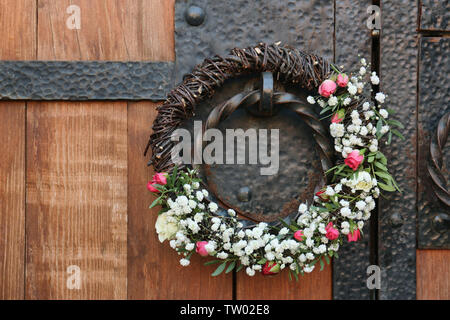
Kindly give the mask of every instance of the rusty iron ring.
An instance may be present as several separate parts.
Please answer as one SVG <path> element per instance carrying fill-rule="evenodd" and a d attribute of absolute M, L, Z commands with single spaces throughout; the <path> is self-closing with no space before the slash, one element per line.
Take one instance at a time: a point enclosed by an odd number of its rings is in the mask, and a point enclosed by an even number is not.
<path fill-rule="evenodd" d="M 314 54 L 308 54 L 287 46 L 283 46 L 277 43 L 269 45 L 261 42 L 256 46 L 242 49 L 238 48 L 231 50 L 230 54 L 224 57 L 218 56 L 205 60 L 194 68 L 192 72 L 184 77 L 183 82 L 169 93 L 167 98 L 163 104 L 157 108 L 158 114 L 152 125 L 153 130 L 144 153 L 146 155 L 150 146 L 152 151 L 149 165 L 153 165 L 156 172 L 171 172 L 174 166 L 170 156 L 174 143 L 171 139 L 172 132 L 186 120 L 193 116 L 196 105 L 201 101 L 213 95 L 215 89 L 221 86 L 226 80 L 253 73 L 272 72 L 277 80 L 285 84 L 295 84 L 304 89 L 311 90 L 317 89 L 320 84 L 331 74 L 331 68 L 328 61 Z"/>
<path fill-rule="evenodd" d="M 431 165 L 428 163 L 427 168 L 433 183 L 433 189 L 435 194 L 439 200 L 447 206 L 450 206 L 450 197 L 449 192 L 447 188 L 447 182 L 445 177 L 443 173 L 443 166 L 444 168 L 443 159 L 443 149 L 447 141 L 449 131 L 450 127 L 450 111 L 442 116 L 438 123 L 435 137 L 432 137 L 430 144 L 430 151 Z"/>
<path fill-rule="evenodd" d="M 297 113 L 313 131 L 313 136 L 316 142 L 316 149 L 320 157 L 323 173 L 329 170 L 332 166 L 333 147 L 324 126 L 313 111 L 313 106 L 304 103 L 299 98 L 292 94 L 284 92 L 274 92 L 271 96 L 271 100 L 270 105 L 281 105 L 286 107 Z M 228 100 L 220 104 L 213 109 L 208 116 L 202 129 L 202 132 L 198 132 L 194 138 L 196 147 L 193 149 L 200 153 L 206 143 L 203 139 L 203 135 L 205 131 L 211 128 L 216 128 L 219 124 L 230 116 L 233 112 L 239 108 L 248 108 L 260 102 L 263 96 L 259 90 L 255 90 L 250 92 L 243 92 L 237 94 Z M 315 188 L 315 192 L 325 185 L 325 174 L 323 174 L 321 179 Z M 233 209 L 241 215 L 249 219 L 253 219 L 245 213 L 233 207 Z M 223 200 L 218 200 L 221 204 L 229 208 L 232 207 Z M 298 210 L 290 215 L 292 219 L 296 219 L 298 215 Z M 246 227 L 252 227 L 254 224 L 249 223 Z M 215 198 L 220 199 L 216 193 Z M 197 153 L 196 157 L 202 156 Z M 274 224 L 279 224 L 276 221 Z"/>

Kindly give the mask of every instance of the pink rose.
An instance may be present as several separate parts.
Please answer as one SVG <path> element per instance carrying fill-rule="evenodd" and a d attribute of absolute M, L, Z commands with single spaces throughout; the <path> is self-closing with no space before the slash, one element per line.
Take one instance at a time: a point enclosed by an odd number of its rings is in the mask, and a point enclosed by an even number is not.
<path fill-rule="evenodd" d="M 196 244 L 196 251 L 199 255 L 204 257 L 209 255 L 205 247 L 208 243 L 207 241 L 198 241 Z"/>
<path fill-rule="evenodd" d="M 343 118 L 339 118 L 339 117 L 338 113 L 335 113 L 332 118 L 331 121 L 333 123 L 339 123 L 343 121 Z"/>
<path fill-rule="evenodd" d="M 335 92 L 337 87 L 335 82 L 331 80 L 327 79 L 329 80 L 326 80 L 320 85 L 318 90 L 320 95 L 326 98 L 331 97 L 329 96 Z"/>
<path fill-rule="evenodd" d="M 335 228 L 334 227 L 332 222 L 331 222 L 326 226 L 325 231 L 326 229 L 326 238 L 330 240 L 334 240 L 338 238 L 339 236 L 339 231 Z"/>
<path fill-rule="evenodd" d="M 263 267 L 262 273 L 264 274 L 262 275 L 272 275 L 276 274 L 280 272 L 280 265 L 275 262 L 271 262 L 267 261 Z"/>
<path fill-rule="evenodd" d="M 156 187 L 156 185 L 166 185 L 167 183 L 167 174 L 165 173 L 156 173 L 152 178 L 152 180 L 148 182 L 147 187 L 148 190 L 154 193 L 159 193 L 159 191 Z"/>
<path fill-rule="evenodd" d="M 353 169 L 355 172 L 363 160 L 364 158 L 364 156 L 360 154 L 358 150 L 353 150 L 347 157 L 344 161 L 349 167 Z"/>
<path fill-rule="evenodd" d="M 320 198 L 323 202 L 328 202 L 328 197 L 325 193 L 325 190 L 321 190 L 317 192 L 316 193 L 315 195 Z"/>
<path fill-rule="evenodd" d="M 166 185 L 167 183 L 167 174 L 165 173 L 156 173 L 153 177 L 153 181 L 157 184 L 162 185 Z"/>
<path fill-rule="evenodd" d="M 337 84 L 341 87 L 346 87 L 348 83 L 349 79 L 349 77 L 345 74 L 339 74 L 337 77 Z"/>
<path fill-rule="evenodd" d="M 302 230 L 298 230 L 294 233 L 294 237 L 297 241 L 301 241 L 299 242 L 303 241 L 303 237 L 304 235 Z"/>
<path fill-rule="evenodd" d="M 159 190 L 154 187 L 154 183 L 155 185 L 154 181 L 149 181 L 147 184 L 147 189 L 152 192 L 155 193 L 159 193 Z"/>
<path fill-rule="evenodd" d="M 361 238 L 360 231 L 361 230 L 357 229 L 355 230 L 351 233 L 347 234 L 348 240 L 348 242 L 355 242 L 359 240 Z"/>

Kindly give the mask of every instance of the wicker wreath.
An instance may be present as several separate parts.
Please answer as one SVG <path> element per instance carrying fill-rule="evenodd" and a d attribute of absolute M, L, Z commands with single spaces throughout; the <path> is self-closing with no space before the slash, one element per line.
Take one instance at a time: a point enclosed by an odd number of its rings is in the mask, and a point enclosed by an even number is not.
<path fill-rule="evenodd" d="M 400 122 L 388 118 L 390 111 L 381 107 L 386 97 L 381 91 L 375 95 L 376 104 L 363 97 L 364 86 L 363 77 L 370 66 L 365 60 L 361 59 L 362 68 L 351 79 L 336 67 L 317 55 L 305 53 L 293 48 L 276 43 L 270 45 L 262 43 L 254 47 L 232 49 L 228 56 L 206 59 L 184 78 L 182 83 L 170 92 L 164 103 L 160 106 L 145 153 L 151 148 L 152 152 L 150 162 L 157 173 L 146 187 L 157 196 L 150 207 L 163 205 L 155 225 L 160 241 L 169 240 L 172 248 L 182 255 L 181 264 L 187 266 L 193 253 L 203 256 L 215 256 L 217 260 L 206 262 L 220 264 L 213 275 L 245 268 L 250 277 L 260 270 L 264 275 L 276 274 L 287 265 L 294 277 L 313 270 L 318 261 L 323 269 L 324 261 L 329 263 L 331 257 L 335 257 L 345 235 L 350 242 L 359 240 L 365 220 L 369 218 L 381 189 L 390 192 L 400 189 L 388 171 L 386 158 L 378 149 L 378 142 L 383 136 L 387 136 L 387 144 L 391 143 L 392 134 L 402 137 L 400 133 L 391 127 L 402 127 Z M 172 152 L 175 144 L 171 139 L 173 133 L 185 120 L 194 116 L 195 108 L 199 102 L 212 96 L 215 90 L 229 79 L 259 73 L 263 75 L 262 90 L 239 93 L 211 110 L 203 129 L 214 128 L 238 108 L 251 108 L 259 103 L 259 112 L 271 112 L 263 107 L 268 100 L 278 106 L 285 106 L 297 113 L 312 130 L 324 175 L 317 188 L 312 205 L 302 203 L 296 212 L 285 218 L 273 223 L 257 223 L 239 217 L 233 209 L 217 205 L 214 198 L 206 188 L 201 190 L 202 181 L 191 167 L 172 163 Z M 284 92 L 265 92 L 264 80 L 271 81 L 270 74 L 284 84 L 290 85 L 321 94 L 316 97 L 309 96 L 306 103 L 292 94 Z M 332 118 L 329 132 L 313 109 L 319 105 L 322 109 L 320 113 Z M 374 71 L 369 79 L 376 86 L 379 80 Z M 195 143 L 203 145 L 202 135 L 195 137 Z M 334 146 L 330 142 L 330 134 L 334 139 Z"/>

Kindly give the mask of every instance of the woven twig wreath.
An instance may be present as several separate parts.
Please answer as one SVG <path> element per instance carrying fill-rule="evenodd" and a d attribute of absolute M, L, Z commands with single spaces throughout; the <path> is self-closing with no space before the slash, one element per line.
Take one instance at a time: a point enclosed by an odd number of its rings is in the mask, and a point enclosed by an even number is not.
<path fill-rule="evenodd" d="M 436 135 L 431 139 L 430 148 L 431 165 L 428 165 L 428 171 L 432 179 L 433 183 L 433 189 L 435 194 L 446 206 L 450 206 L 450 196 L 447 187 L 447 182 L 445 177 L 443 173 L 443 168 L 444 164 L 443 159 L 443 149 L 447 141 L 449 131 L 450 127 L 450 112 L 444 115 L 440 120 L 437 127 L 436 131 Z"/>
<path fill-rule="evenodd" d="M 296 278 L 305 272 L 311 272 L 317 262 L 324 268 L 324 261 L 330 263 L 330 258 L 335 257 L 344 237 L 350 242 L 359 240 L 364 226 L 376 204 L 374 199 L 380 195 L 380 189 L 388 192 L 401 191 L 387 167 L 387 159 L 378 148 L 382 136 L 387 136 L 386 144 L 390 144 L 393 135 L 404 138 L 394 127 L 403 127 L 398 120 L 388 119 L 393 110 L 383 108 L 386 96 L 380 92 L 375 94 L 375 101 L 363 97 L 367 71 L 370 66 L 365 59 L 361 59 L 361 68 L 351 78 L 319 56 L 276 44 L 261 44 L 243 49 L 233 49 L 229 55 L 205 60 L 183 79 L 183 83 L 170 92 L 165 102 L 160 106 L 146 150 L 152 148 L 151 163 L 157 172 L 146 187 L 157 196 L 150 207 L 163 205 L 155 225 L 160 242 L 170 240 L 170 246 L 182 256 L 181 265 L 188 266 L 193 253 L 203 256 L 214 256 L 217 260 L 206 262 L 219 264 L 213 276 L 244 268 L 250 277 L 259 271 L 266 275 L 275 274 L 289 265 L 290 275 Z M 219 207 L 207 189 L 200 190 L 201 180 L 195 171 L 186 166 L 175 165 L 172 160 L 172 134 L 185 120 L 193 117 L 196 105 L 214 94 L 214 90 L 223 85 L 226 80 L 246 75 L 259 73 L 272 74 L 275 79 L 288 86 L 294 84 L 298 88 L 320 93 L 317 97 L 307 96 L 309 106 L 291 94 L 277 92 L 264 96 L 264 79 L 261 92 L 253 91 L 240 93 L 212 108 L 203 129 L 215 127 L 239 107 L 249 108 L 261 100 L 259 112 L 266 111 L 264 102 L 269 95 L 274 105 L 285 106 L 297 113 L 311 128 L 318 148 L 322 168 L 330 179 L 315 195 L 311 204 L 302 203 L 296 212 L 276 223 L 254 223 L 237 217 L 235 210 Z M 328 132 L 312 110 L 312 106 L 320 106 L 325 117 L 332 117 Z M 371 84 L 377 85 L 380 79 L 373 71 L 369 76 Z M 334 148 L 329 144 L 329 134 L 334 138 Z M 201 136 L 196 136 L 195 143 L 202 144 Z M 330 159 L 333 155 L 337 156 L 334 162 Z M 446 142 L 440 139 L 440 146 Z"/>
<path fill-rule="evenodd" d="M 330 73 L 330 65 L 325 59 L 313 54 L 307 54 L 293 48 L 276 45 L 259 44 L 258 46 L 232 50 L 230 55 L 223 57 L 217 56 L 211 59 L 207 59 L 201 64 L 195 67 L 193 71 L 184 77 L 183 83 L 170 92 L 166 100 L 158 109 L 158 114 L 153 124 L 153 133 L 150 138 L 145 153 L 151 146 L 152 154 L 150 162 L 157 172 L 170 172 L 174 165 L 171 160 L 171 150 L 174 144 L 170 139 L 173 131 L 185 120 L 192 117 L 196 105 L 204 99 L 213 95 L 215 89 L 219 87 L 228 79 L 235 78 L 249 73 L 272 72 L 277 79 L 284 83 L 290 83 L 297 84 L 302 88 L 309 90 L 317 88 Z"/>

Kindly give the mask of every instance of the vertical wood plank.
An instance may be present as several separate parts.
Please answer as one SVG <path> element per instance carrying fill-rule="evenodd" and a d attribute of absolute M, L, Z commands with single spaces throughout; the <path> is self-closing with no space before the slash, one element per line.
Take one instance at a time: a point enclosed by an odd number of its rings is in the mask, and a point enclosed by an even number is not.
<path fill-rule="evenodd" d="M 126 104 L 122 102 L 110 103 L 33 102 L 29 104 L 27 112 L 27 197 L 26 220 L 27 247 L 26 266 L 26 299 L 126 299 L 126 290 L 127 178 L 127 129 Z M 71 274 L 67 273 L 67 268 L 72 265 L 79 266 L 81 273 L 81 286 L 79 290 L 67 288 L 67 280 Z"/>
<path fill-rule="evenodd" d="M 173 20 L 174 0 L 38 0 L 38 37 L 39 41 L 38 54 L 38 60 L 169 60 L 174 60 L 174 24 Z M 69 29 L 66 24 L 67 19 L 71 16 L 66 10 L 71 5 L 77 5 L 81 11 L 81 29 Z"/>
<path fill-rule="evenodd" d="M 36 56 L 36 0 L 2 0 L 0 3 L 0 37 L 2 40 L 0 47 L 0 60 L 34 60 Z"/>
<path fill-rule="evenodd" d="M 416 254 L 417 260 L 417 300 L 450 300 L 450 250 L 417 250 Z"/>
<path fill-rule="evenodd" d="M 24 267 L 25 233 L 25 207 L 24 203 L 25 199 L 25 105 L 21 102 L 0 102 L 0 139 L 3 151 L 0 154 L 0 299 L 23 299 L 24 295 Z"/>
<path fill-rule="evenodd" d="M 328 300 L 332 299 L 332 266 L 326 266 L 323 271 L 315 270 L 311 273 L 303 276 L 299 276 L 299 281 L 289 279 L 287 270 L 276 276 L 264 276 L 258 272 L 254 277 L 247 276 L 243 270 L 237 273 L 236 299 L 243 300 L 247 299 L 252 300 Z"/>
<path fill-rule="evenodd" d="M 146 165 L 147 159 L 143 155 L 152 123 L 157 113 L 155 104 L 150 102 L 129 103 L 128 116 L 128 251 L 128 299 L 232 299 L 232 274 L 215 277 L 209 276 L 217 266 L 206 267 L 202 265 L 206 260 L 194 256 L 189 267 L 182 267 L 179 263 L 180 258 L 173 249 L 169 247 L 168 242 L 161 244 L 158 240 L 154 226 L 159 208 L 147 209 L 154 199 L 146 189 L 146 184 L 153 174 L 153 170 Z"/>

